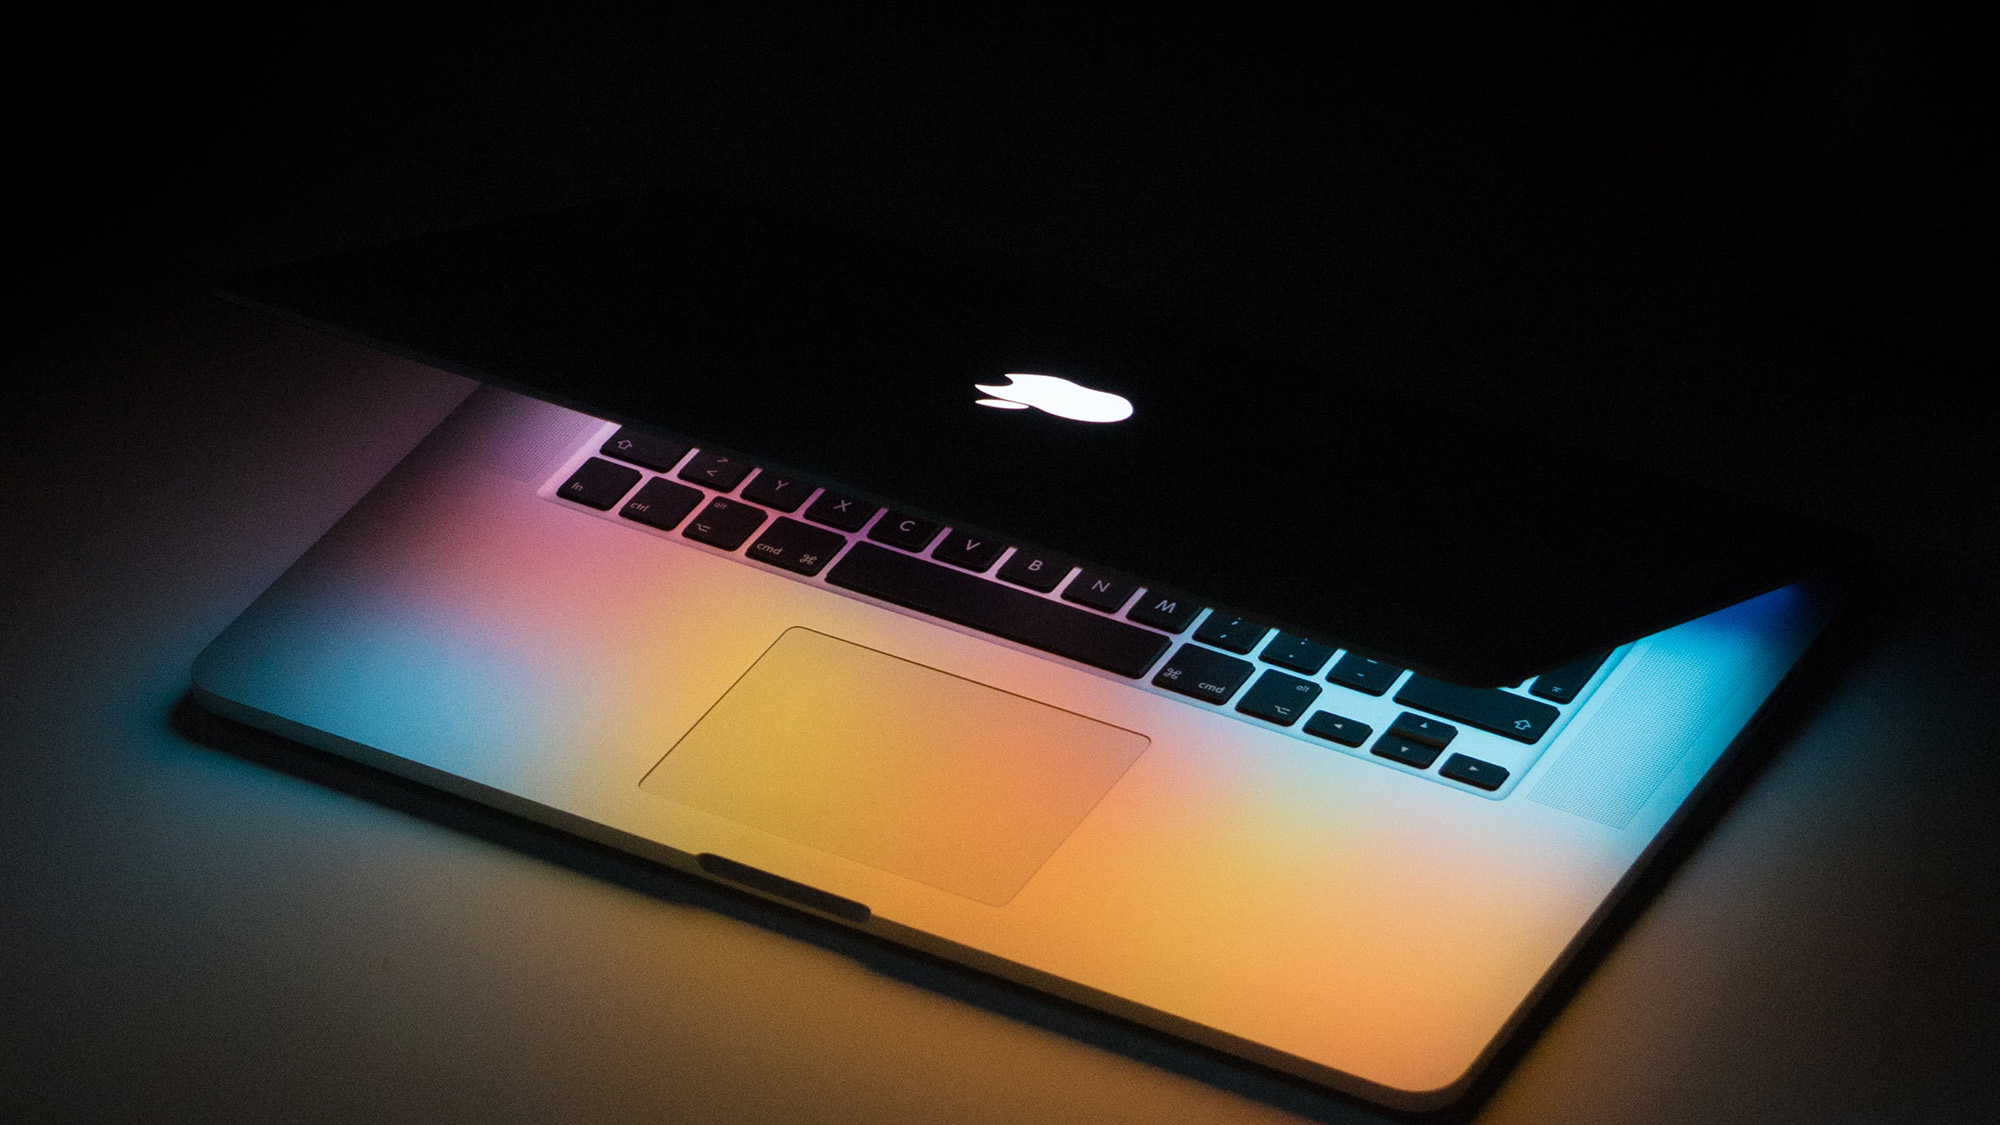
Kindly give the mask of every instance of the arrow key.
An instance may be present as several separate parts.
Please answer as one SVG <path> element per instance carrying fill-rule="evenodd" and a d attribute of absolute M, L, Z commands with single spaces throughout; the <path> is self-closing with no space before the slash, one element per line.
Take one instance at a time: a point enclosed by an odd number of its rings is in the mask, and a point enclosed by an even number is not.
<path fill-rule="evenodd" d="M 1490 792 L 1498 789 L 1508 779 L 1509 771 L 1500 766 L 1461 754 L 1453 754 L 1439 771 L 1445 777 Z"/>
<path fill-rule="evenodd" d="M 1388 729 L 1390 734 L 1441 749 L 1445 747 L 1457 733 L 1457 729 L 1439 720 L 1403 711 Z"/>

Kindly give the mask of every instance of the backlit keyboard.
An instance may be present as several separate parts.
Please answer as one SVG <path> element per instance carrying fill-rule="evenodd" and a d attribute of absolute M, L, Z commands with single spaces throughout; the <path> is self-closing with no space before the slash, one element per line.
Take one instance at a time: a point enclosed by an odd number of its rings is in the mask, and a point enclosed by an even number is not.
<path fill-rule="evenodd" d="M 1133 582 L 1048 552 L 947 525 L 825 488 L 736 455 L 628 428 L 619 428 L 554 484 L 548 495 L 826 585 L 912 610 L 1066 659 L 1389 765 L 1486 796 L 1504 796 L 1611 663 L 1609 652 L 1545 674 L 1515 690 L 1468 688 L 1419 675 L 1320 639 L 1297 636 L 1203 605 L 1170 589 Z"/>

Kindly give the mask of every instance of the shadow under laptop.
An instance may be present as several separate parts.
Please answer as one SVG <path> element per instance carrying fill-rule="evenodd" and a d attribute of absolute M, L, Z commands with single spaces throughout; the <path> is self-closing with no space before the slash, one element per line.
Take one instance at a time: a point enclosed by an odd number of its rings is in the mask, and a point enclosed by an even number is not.
<path fill-rule="evenodd" d="M 660 866 L 574 836 L 210 713 L 184 695 L 169 717 L 175 733 L 197 744 L 379 805 L 668 903 L 704 909 L 836 953 L 877 973 L 1312 1120 L 1330 1123 L 1409 1121 L 1462 1122 L 1475 1118 L 1573 995 L 1694 849 L 1771 761 L 1775 752 L 1841 681 L 1855 654 L 1879 625 L 1880 605 L 1849 613 L 1823 640 L 1726 763 L 1707 796 L 1688 812 L 1688 822 L 1653 859 L 1463 1098 L 1442 1110 L 1416 1115 L 1387 1110 L 1088 1008 L 823 921 L 810 914 Z"/>

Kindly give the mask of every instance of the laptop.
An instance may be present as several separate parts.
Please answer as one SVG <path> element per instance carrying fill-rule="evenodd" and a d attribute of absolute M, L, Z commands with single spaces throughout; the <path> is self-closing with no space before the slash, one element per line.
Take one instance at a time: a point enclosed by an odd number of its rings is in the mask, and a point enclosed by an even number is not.
<path fill-rule="evenodd" d="M 1791 517 L 1531 443 L 1374 392 L 1361 374 L 1305 369 L 1118 317 L 728 199 L 682 191 L 402 243 L 238 279 L 236 298 L 479 377 L 486 383 L 200 655 L 194 697 L 216 713 L 1362 1098 L 1409 1110 L 1447 1105 L 1465 1090 L 1652 856 L 1844 601 L 1837 536 Z"/>

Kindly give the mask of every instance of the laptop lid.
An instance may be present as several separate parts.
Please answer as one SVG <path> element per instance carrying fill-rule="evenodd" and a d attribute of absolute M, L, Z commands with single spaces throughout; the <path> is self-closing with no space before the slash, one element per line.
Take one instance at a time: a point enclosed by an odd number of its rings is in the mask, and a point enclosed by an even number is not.
<path fill-rule="evenodd" d="M 844 234 L 808 217 L 708 191 L 672 187 L 636 198 L 529 216 L 255 272 L 230 281 L 229 295 L 388 350 L 615 420 L 694 437 L 951 524 L 1074 555 L 1081 562 L 1462 684 L 1506 685 L 1783 585 L 1851 553 L 1848 537 L 1814 521 L 1594 455 L 1490 427 L 1441 403 L 1409 400 L 1366 364 L 1311 366 L 1255 352 L 1185 328 L 1084 306 L 939 256 Z"/>

